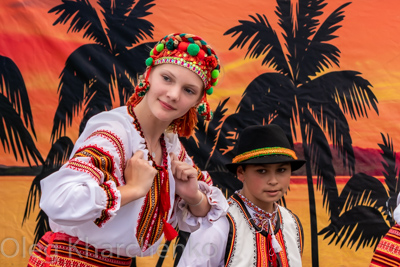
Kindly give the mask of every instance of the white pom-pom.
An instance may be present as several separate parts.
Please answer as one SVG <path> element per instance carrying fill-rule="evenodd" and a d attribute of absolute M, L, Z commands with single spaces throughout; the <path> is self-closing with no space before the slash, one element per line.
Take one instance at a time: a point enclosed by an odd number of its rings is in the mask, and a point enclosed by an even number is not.
<path fill-rule="evenodd" d="M 281 250 L 282 252 L 282 249 L 274 234 L 274 231 L 272 225 L 271 220 L 269 220 L 271 240 L 271 243 L 274 250 L 275 254 L 278 254 Z"/>
<path fill-rule="evenodd" d="M 281 250 L 282 252 L 282 249 L 274 234 L 271 234 L 271 243 L 275 253 L 278 254 Z"/>

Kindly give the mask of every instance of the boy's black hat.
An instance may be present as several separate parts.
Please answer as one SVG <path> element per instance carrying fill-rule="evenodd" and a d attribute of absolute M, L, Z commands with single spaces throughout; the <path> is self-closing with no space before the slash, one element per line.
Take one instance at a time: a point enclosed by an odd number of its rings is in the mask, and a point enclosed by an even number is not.
<path fill-rule="evenodd" d="M 239 165 L 252 164 L 268 164 L 290 162 L 292 171 L 299 169 L 306 161 L 297 159 L 295 152 L 291 148 L 290 143 L 282 128 L 274 124 L 267 125 L 260 125 L 250 126 L 244 129 L 240 135 L 237 142 L 237 155 L 233 158 L 232 163 L 226 164 L 228 170 L 236 174 L 236 170 Z"/>

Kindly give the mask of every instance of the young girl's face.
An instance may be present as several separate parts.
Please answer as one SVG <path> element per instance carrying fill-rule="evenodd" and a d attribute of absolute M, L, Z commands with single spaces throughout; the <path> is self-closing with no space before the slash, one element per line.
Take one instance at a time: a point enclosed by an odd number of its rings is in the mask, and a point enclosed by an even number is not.
<path fill-rule="evenodd" d="M 238 167 L 237 172 L 238 179 L 243 182 L 242 194 L 257 206 L 268 212 L 273 212 L 273 203 L 279 200 L 286 192 L 289 186 L 291 173 L 291 167 L 290 163 L 278 163 L 275 164 L 246 165 L 245 169 L 241 166 Z"/>
<path fill-rule="evenodd" d="M 162 121 L 169 122 L 186 114 L 189 109 L 198 104 L 203 93 L 203 83 L 199 76 L 193 72 L 183 67 L 171 64 L 162 64 L 153 68 L 149 77 L 150 89 L 145 97 L 150 109 L 156 118 Z"/>

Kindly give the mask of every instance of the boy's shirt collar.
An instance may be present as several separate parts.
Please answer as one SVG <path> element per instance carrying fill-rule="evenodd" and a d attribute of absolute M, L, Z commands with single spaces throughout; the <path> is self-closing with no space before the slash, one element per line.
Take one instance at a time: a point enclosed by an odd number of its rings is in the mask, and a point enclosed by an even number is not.
<path fill-rule="evenodd" d="M 271 213 L 265 211 L 257 206 L 240 193 L 241 192 L 240 190 L 235 192 L 238 195 L 245 205 L 251 217 L 251 218 L 258 227 L 263 230 L 269 232 L 269 220 L 271 220 L 271 223 L 275 229 L 277 218 L 278 206 L 275 202 L 274 205 L 274 211 Z"/>

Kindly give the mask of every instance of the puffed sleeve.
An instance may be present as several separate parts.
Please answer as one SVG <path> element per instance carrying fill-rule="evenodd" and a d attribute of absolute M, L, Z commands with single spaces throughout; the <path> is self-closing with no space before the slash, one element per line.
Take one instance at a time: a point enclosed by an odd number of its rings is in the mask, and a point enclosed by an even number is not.
<path fill-rule="evenodd" d="M 202 225 L 207 227 L 220 218 L 220 217 L 225 216 L 229 206 L 225 197 L 219 188 L 212 185 L 212 181 L 210 175 L 205 171 L 201 171 L 194 163 L 191 157 L 189 156 L 177 137 L 175 136 L 168 135 L 169 140 L 165 143 L 169 145 L 171 151 L 178 155 L 179 160 L 188 163 L 198 170 L 198 180 L 199 190 L 205 194 L 208 202 L 210 204 L 211 208 L 205 217 L 197 217 L 192 214 L 186 202 L 182 199 L 178 197 L 176 199 L 174 208 L 174 212 L 171 218 L 172 223 L 178 223 L 179 229 L 188 232 L 192 232 L 198 229 Z"/>
<path fill-rule="evenodd" d="M 42 196 L 41 197 L 40 206 L 52 221 L 58 224 L 71 226 L 91 221 L 100 227 L 115 216 L 120 207 L 121 199 L 120 193 L 117 187 L 124 184 L 123 172 L 129 151 L 126 151 L 126 147 L 129 142 L 129 121 L 125 119 L 118 113 L 107 111 L 99 114 L 91 118 L 86 125 L 85 129 L 76 142 L 70 158 L 59 170 L 41 181 Z"/>

